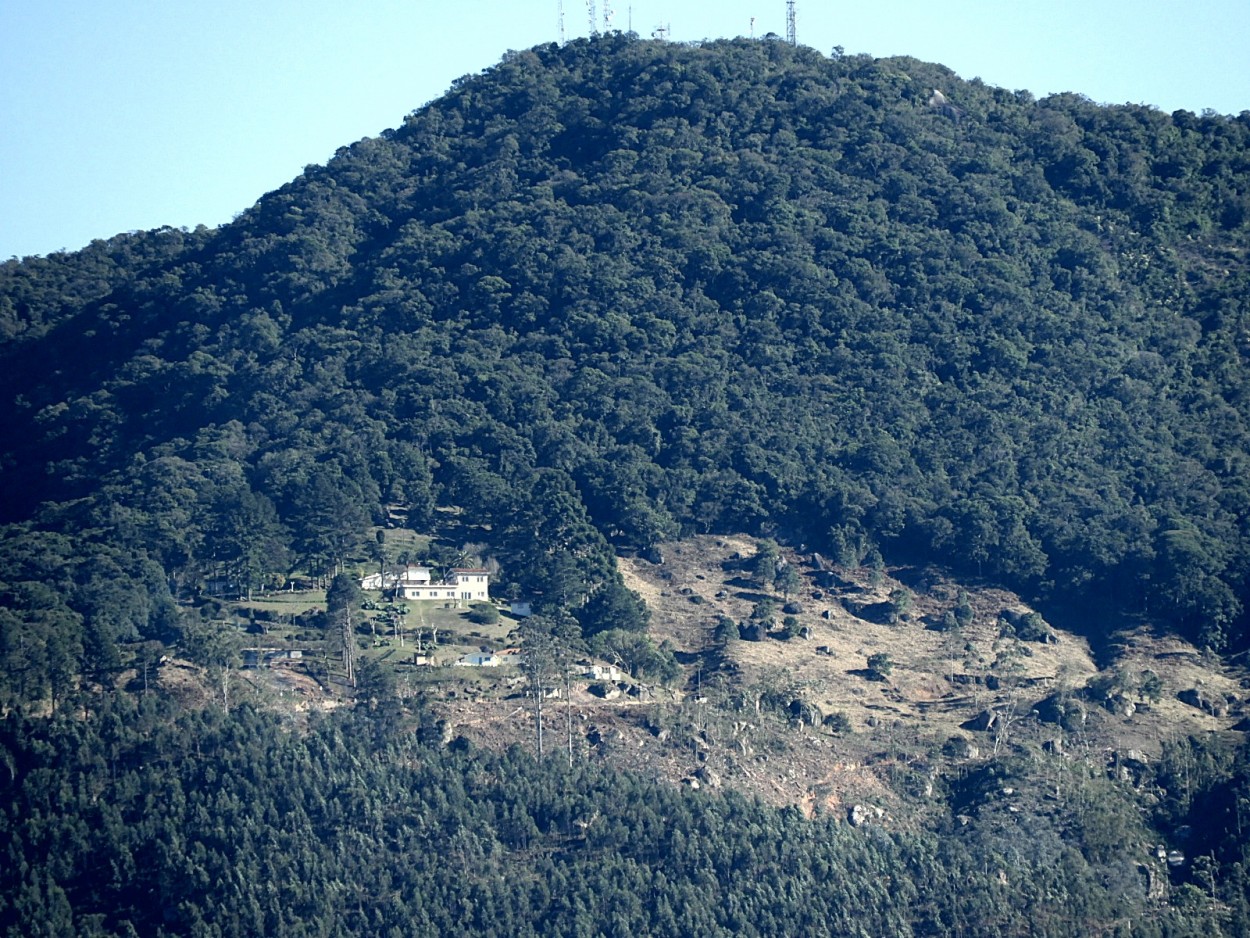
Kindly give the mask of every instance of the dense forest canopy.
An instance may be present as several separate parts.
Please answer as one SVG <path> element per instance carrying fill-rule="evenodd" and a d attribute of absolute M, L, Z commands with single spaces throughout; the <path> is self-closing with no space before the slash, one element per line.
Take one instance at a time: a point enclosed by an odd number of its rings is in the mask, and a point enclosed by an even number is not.
<path fill-rule="evenodd" d="M 100 700 L 89 717 L 0 720 L 0 823 L 5 863 L 0 864 L 0 929 L 4 935 L 309 936 L 319 935 L 654 936 L 1130 934 L 1144 938 L 1218 935 L 1227 923 L 1198 886 L 1185 885 L 1170 907 L 1151 908 L 1144 888 L 1107 840 L 1124 820 L 1112 811 L 1085 809 L 1084 830 L 1067 831 L 1057 819 L 996 813 L 984 823 L 940 832 L 857 831 L 827 814 L 809 819 L 796 809 L 776 810 L 733 793 L 707 798 L 625 772 L 538 762 L 515 747 L 504 754 L 426 748 L 414 735 L 378 742 L 375 717 L 362 712 L 318 722 L 305 734 L 291 734 L 273 718 L 249 710 L 172 714 L 154 698 Z M 1226 805 L 1247 795 L 1246 753 L 1188 749 L 1171 764 L 1194 774 L 1196 803 L 1228 824 L 1211 848 L 1223 863 L 1244 863 L 1248 849 L 1232 828 Z M 1233 901 L 1234 929 L 1247 915 L 1244 898 Z"/>
<path fill-rule="evenodd" d="M 457 505 L 510 542 L 518 586 L 576 607 L 612 576 L 609 544 L 643 549 L 683 531 L 760 530 L 819 546 L 848 564 L 873 556 L 926 560 L 1106 617 L 1142 610 L 1215 648 L 1243 648 L 1250 517 L 1246 395 L 1250 328 L 1245 250 L 1250 202 L 1250 118 L 1095 105 L 1073 94 L 1035 100 L 915 60 L 833 56 L 779 42 L 734 40 L 687 47 L 616 35 L 509 54 L 487 74 L 466 77 L 395 130 L 344 148 L 215 232 L 162 230 L 119 237 L 76 253 L 0 264 L 5 428 L 1 458 L 7 615 L 82 620 L 65 653 L 171 629 L 167 595 L 224 570 L 238 582 L 261 582 L 274 571 L 334 569 L 391 502 L 406 505 L 418 521 L 439 505 Z M 126 583 L 127 608 L 92 609 L 106 584 Z M 548 574 L 571 563 L 579 575 L 554 585 Z"/>

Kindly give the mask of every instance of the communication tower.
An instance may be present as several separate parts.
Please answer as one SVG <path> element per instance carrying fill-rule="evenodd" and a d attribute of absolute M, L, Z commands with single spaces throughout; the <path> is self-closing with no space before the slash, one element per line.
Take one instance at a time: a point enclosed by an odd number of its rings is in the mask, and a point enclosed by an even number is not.
<path fill-rule="evenodd" d="M 610 32 L 612 27 L 612 20 L 614 13 L 611 2 L 611 0 L 605 0 L 604 4 L 603 21 L 603 28 L 605 33 Z"/>
<path fill-rule="evenodd" d="M 590 29 L 590 35 L 595 36 L 599 35 L 595 0 L 587 0 L 587 6 Z"/>
<path fill-rule="evenodd" d="M 564 13 L 563 8 L 563 0 L 557 0 L 558 34 L 558 41 L 560 46 L 564 45 L 566 41 L 565 36 Z"/>
<path fill-rule="evenodd" d="M 796 0 L 787 0 L 787 42 L 793 45 L 797 45 L 796 22 Z"/>

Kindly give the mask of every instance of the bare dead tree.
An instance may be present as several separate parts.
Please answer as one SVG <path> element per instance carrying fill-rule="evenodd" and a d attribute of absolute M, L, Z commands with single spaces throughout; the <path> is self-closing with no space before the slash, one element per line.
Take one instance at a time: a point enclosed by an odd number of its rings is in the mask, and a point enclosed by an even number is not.
<path fill-rule="evenodd" d="M 534 702 L 534 713 L 537 756 L 541 762 L 544 755 L 543 701 L 552 678 L 556 658 L 555 645 L 552 634 L 554 624 L 544 616 L 535 615 L 526 619 L 521 628 L 522 649 L 521 668 L 529 683 L 529 690 Z"/>

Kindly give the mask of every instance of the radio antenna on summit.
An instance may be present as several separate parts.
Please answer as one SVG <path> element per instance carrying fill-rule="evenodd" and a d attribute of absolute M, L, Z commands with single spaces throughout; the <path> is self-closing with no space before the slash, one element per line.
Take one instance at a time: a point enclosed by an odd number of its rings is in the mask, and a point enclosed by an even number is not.
<path fill-rule="evenodd" d="M 611 31 L 614 12 L 612 7 L 611 0 L 605 0 L 604 4 L 603 21 L 603 28 L 605 34 Z"/>
<path fill-rule="evenodd" d="M 558 34 L 558 42 L 561 47 L 566 43 L 565 33 L 564 15 L 563 4 L 563 0 L 557 0 Z"/>
<path fill-rule="evenodd" d="M 787 42 L 793 46 L 797 44 L 796 21 L 796 0 L 787 0 Z"/>
<path fill-rule="evenodd" d="M 587 0 L 587 6 L 590 29 L 590 35 L 595 36 L 599 35 L 596 10 L 596 5 L 595 0 Z"/>

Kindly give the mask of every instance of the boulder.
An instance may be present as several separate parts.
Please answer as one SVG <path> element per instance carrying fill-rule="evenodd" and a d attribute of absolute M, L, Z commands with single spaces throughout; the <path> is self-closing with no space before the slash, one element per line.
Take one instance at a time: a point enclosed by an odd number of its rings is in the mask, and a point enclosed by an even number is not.
<path fill-rule="evenodd" d="M 762 642 L 767 638 L 767 628 L 762 622 L 750 622 L 739 625 L 739 630 L 740 638 L 745 641 Z"/>
<path fill-rule="evenodd" d="M 974 731 L 983 732 L 990 731 L 997 721 L 998 716 L 993 710 L 985 710 L 974 717 L 960 724 L 962 728 Z"/>
<path fill-rule="evenodd" d="M 849 602 L 844 604 L 851 613 L 857 617 L 874 624 L 887 625 L 894 625 L 898 620 L 897 610 L 894 603 L 887 601 L 868 603 L 853 603 Z"/>
<path fill-rule="evenodd" d="M 1061 694 L 1054 694 L 1039 702 L 1034 708 L 1037 712 L 1038 719 L 1044 722 L 1057 724 L 1067 730 L 1076 730 L 1084 725 L 1088 717 L 1086 709 L 1080 701 L 1070 696 Z"/>
<path fill-rule="evenodd" d="M 1180 701 L 1216 717 L 1221 717 L 1227 714 L 1227 706 L 1224 700 L 1212 698 L 1196 687 L 1181 691 L 1176 695 Z"/>
<path fill-rule="evenodd" d="M 1101 702 L 1103 707 L 1109 712 L 1118 716 L 1126 717 L 1130 717 L 1134 715 L 1137 709 L 1137 705 L 1122 693 L 1115 693 L 1104 698 Z"/>
<path fill-rule="evenodd" d="M 880 820 L 884 818 L 886 812 L 880 807 L 857 804 L 851 807 L 848 812 L 848 821 L 852 826 L 861 827 L 875 820 Z"/>
<path fill-rule="evenodd" d="M 961 735 L 955 735 L 950 737 L 943 746 L 942 751 L 946 757 L 954 759 L 976 759 L 979 755 L 979 748 L 969 739 Z"/>
<path fill-rule="evenodd" d="M 792 719 L 797 720 L 808 726 L 818 726 L 822 724 L 825 716 L 818 706 L 807 701 L 796 699 L 789 704 L 788 710 Z"/>
<path fill-rule="evenodd" d="M 696 779 L 711 788 L 717 788 L 721 787 L 722 781 L 718 773 L 705 765 L 699 768 L 695 773 Z"/>
<path fill-rule="evenodd" d="M 977 685 L 982 685 L 985 679 L 980 675 L 961 673 L 954 673 L 946 675 L 947 680 L 954 684 L 962 686 Z"/>

